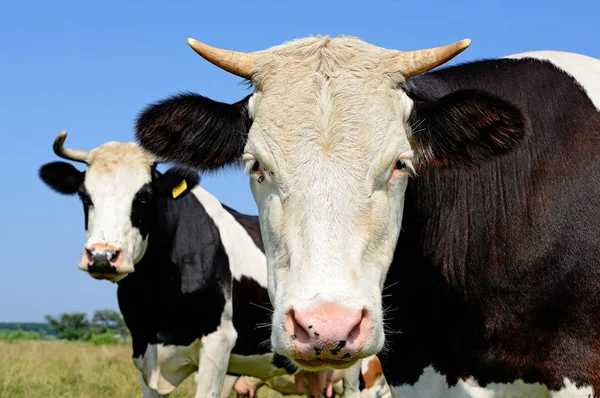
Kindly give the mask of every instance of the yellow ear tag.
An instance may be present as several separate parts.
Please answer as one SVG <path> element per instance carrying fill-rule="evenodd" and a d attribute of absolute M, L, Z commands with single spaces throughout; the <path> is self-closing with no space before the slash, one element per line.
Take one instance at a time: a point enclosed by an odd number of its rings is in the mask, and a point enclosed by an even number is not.
<path fill-rule="evenodd" d="M 174 199 L 176 198 L 184 192 L 187 188 L 187 184 L 185 178 L 182 182 L 172 189 L 172 195 Z"/>

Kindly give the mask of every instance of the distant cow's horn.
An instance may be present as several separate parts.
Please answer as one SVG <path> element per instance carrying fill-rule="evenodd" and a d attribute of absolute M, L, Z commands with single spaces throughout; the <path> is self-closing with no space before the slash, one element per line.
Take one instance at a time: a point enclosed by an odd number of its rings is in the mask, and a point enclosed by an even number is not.
<path fill-rule="evenodd" d="M 66 148 L 63 145 L 66 139 L 67 132 L 68 131 L 64 130 L 59 133 L 55 140 L 53 145 L 53 149 L 56 155 L 62 158 L 79 162 L 86 163 L 88 159 L 89 151 L 72 149 Z"/>
<path fill-rule="evenodd" d="M 434 48 L 411 51 L 401 52 L 395 55 L 395 59 L 402 72 L 402 75 L 407 78 L 421 74 L 447 62 L 465 50 L 471 43 L 471 39 L 465 39 L 449 45 Z"/>
<path fill-rule="evenodd" d="M 255 63 L 254 55 L 251 53 L 244 53 L 221 49 L 210 46 L 191 38 L 187 38 L 187 42 L 194 51 L 208 61 L 218 67 L 238 76 L 248 79 L 251 79 Z"/>

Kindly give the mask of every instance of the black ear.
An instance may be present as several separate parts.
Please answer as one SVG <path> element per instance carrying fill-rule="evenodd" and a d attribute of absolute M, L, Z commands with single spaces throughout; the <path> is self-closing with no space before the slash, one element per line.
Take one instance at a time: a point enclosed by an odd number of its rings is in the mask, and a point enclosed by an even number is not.
<path fill-rule="evenodd" d="M 149 106 L 137 116 L 135 136 L 141 146 L 156 156 L 166 160 L 182 164 L 202 170 L 213 170 L 234 162 L 241 157 L 251 123 L 247 109 L 248 97 L 235 104 L 220 103 L 196 94 L 187 93 L 174 96 Z"/>
<path fill-rule="evenodd" d="M 76 193 L 84 181 L 85 172 L 82 172 L 76 169 L 72 164 L 65 162 L 58 161 L 45 164 L 39 169 L 39 178 L 43 181 L 51 188 L 57 192 L 69 195 Z"/>
<path fill-rule="evenodd" d="M 415 102 L 415 107 L 410 122 L 413 127 L 411 138 L 416 148 L 417 161 L 432 165 L 441 164 L 473 164 L 507 152 L 519 144 L 526 134 L 527 125 L 525 117 L 519 108 L 504 100 L 476 90 L 460 90 L 430 102 Z"/>
<path fill-rule="evenodd" d="M 200 176 L 195 172 L 185 168 L 175 167 L 162 174 L 156 170 L 153 179 L 153 183 L 158 194 L 162 196 L 169 196 L 172 198 L 176 198 L 181 196 L 199 183 Z M 185 180 L 185 184 L 181 183 Z"/>

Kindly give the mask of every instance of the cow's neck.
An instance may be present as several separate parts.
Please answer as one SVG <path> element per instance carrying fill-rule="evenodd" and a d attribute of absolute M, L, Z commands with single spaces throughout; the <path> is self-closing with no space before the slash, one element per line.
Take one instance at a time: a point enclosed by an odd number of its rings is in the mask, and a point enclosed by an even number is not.
<path fill-rule="evenodd" d="M 123 279 L 119 284 L 124 285 L 143 283 L 147 283 L 153 281 L 160 282 L 173 276 L 176 270 L 171 262 L 169 257 L 170 251 L 169 244 L 172 240 L 168 238 L 172 233 L 173 228 L 166 225 L 165 221 L 161 222 L 161 217 L 154 216 L 149 230 L 148 241 L 148 245 L 143 257 L 135 266 L 135 272 Z"/>
<path fill-rule="evenodd" d="M 534 299 L 548 293 L 535 289 L 544 285 L 541 280 L 545 272 L 530 254 L 537 226 L 523 221 L 534 219 L 529 212 L 544 210 L 538 205 L 534 206 L 526 202 L 540 196 L 531 164 L 524 166 L 531 157 L 531 148 L 526 144 L 500 161 L 487 163 L 478 168 L 458 170 L 423 170 L 417 180 L 411 181 L 407 190 L 402 231 L 387 281 L 385 306 L 391 306 L 389 328 L 401 333 L 389 336 L 391 350 L 402 353 L 404 360 L 399 364 L 385 364 L 398 370 L 396 384 L 416 382 L 425 368 L 430 365 L 446 376 L 450 386 L 462 378 L 474 376 L 479 383 L 527 378 L 528 382 L 549 382 L 539 375 L 530 379 L 522 370 L 528 366 L 537 367 L 535 347 L 522 345 L 522 334 L 535 333 L 535 321 L 521 314 L 537 313 L 539 300 Z M 503 358 L 503 364 L 493 358 Z"/>

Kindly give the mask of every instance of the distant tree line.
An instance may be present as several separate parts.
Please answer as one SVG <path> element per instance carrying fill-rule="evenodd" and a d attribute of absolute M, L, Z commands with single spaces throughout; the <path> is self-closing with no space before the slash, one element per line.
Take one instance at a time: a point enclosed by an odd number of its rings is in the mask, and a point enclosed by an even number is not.
<path fill-rule="evenodd" d="M 16 341 L 21 340 L 56 339 L 75 341 L 88 341 L 95 344 L 115 344 L 119 342 L 125 342 L 130 340 L 130 334 L 120 313 L 114 310 L 104 309 L 95 312 L 90 321 L 85 313 L 62 313 L 57 316 L 45 315 L 46 324 L 34 323 L 0 323 L 0 340 Z"/>
<path fill-rule="evenodd" d="M 49 324 L 45 323 L 10 323 L 0 322 L 0 331 L 14 331 L 33 332 L 39 334 L 43 338 L 52 338 L 52 336 L 55 336 L 55 333 L 52 329 Z"/>

